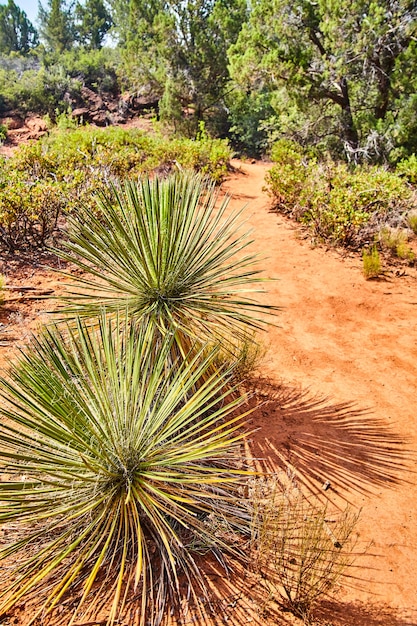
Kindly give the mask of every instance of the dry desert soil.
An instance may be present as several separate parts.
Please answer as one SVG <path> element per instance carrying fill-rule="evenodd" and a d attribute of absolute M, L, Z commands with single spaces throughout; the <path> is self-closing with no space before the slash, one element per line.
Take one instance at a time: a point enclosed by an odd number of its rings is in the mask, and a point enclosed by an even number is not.
<path fill-rule="evenodd" d="M 357 558 L 354 574 L 339 587 L 334 600 L 327 599 L 318 606 L 313 623 L 322 626 L 417 626 L 417 543 L 416 538 L 417 492 L 416 472 L 417 442 L 416 382 L 417 378 L 417 273 L 411 267 L 399 277 L 394 270 L 379 280 L 366 281 L 361 272 L 361 258 L 314 246 L 289 220 L 271 211 L 271 200 L 263 189 L 268 163 L 233 161 L 234 169 L 222 186 L 232 197 L 231 208 L 246 206 L 247 225 L 253 230 L 253 250 L 261 255 L 265 276 L 277 279 L 267 283 L 259 300 L 281 307 L 274 324 L 261 337 L 267 350 L 255 382 L 257 394 L 264 404 L 250 416 L 250 427 L 256 429 L 248 443 L 252 453 L 270 473 L 290 471 L 302 486 L 325 497 L 341 510 L 348 504 L 361 512 L 358 525 L 359 543 L 367 552 Z M 40 256 L 30 259 L 0 258 L 0 271 L 7 279 L 6 301 L 0 311 L 0 366 L 5 368 L 38 325 L 48 319 L 49 298 L 62 290 L 62 278 L 45 267 L 51 259 Z M 301 623 L 260 593 L 258 584 L 246 572 L 237 572 L 219 583 L 218 618 L 229 625 L 276 626 Z M 24 625 L 30 618 L 33 607 L 23 605 L 0 623 Z M 105 623 L 98 619 L 80 624 Z M 196 623 L 191 616 L 185 623 Z"/>

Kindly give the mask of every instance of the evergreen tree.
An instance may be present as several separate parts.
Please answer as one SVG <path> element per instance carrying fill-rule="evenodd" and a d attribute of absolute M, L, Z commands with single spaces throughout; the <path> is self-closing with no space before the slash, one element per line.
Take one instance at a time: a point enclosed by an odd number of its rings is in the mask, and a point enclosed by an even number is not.
<path fill-rule="evenodd" d="M 0 5 L 0 54 L 6 54 L 13 52 L 18 52 L 22 54 L 27 54 L 31 48 L 36 47 L 39 42 L 38 33 L 32 24 L 28 19 L 26 13 L 19 8 L 12 0 L 8 0 L 7 5 Z"/>
<path fill-rule="evenodd" d="M 307 133 L 315 132 L 318 140 L 332 133 L 354 161 L 363 157 L 382 158 L 383 150 L 394 137 L 388 138 L 397 116 L 416 89 L 414 78 L 417 67 L 415 48 L 417 32 L 417 6 L 414 0 L 353 0 L 348 3 L 343 0 L 253 0 L 250 18 L 243 28 L 238 41 L 229 52 L 233 77 L 247 91 L 268 90 L 275 93 L 274 100 L 278 117 L 282 119 L 292 111 L 291 127 L 296 128 L 297 119 L 304 120 Z"/>
<path fill-rule="evenodd" d="M 216 122 L 218 130 L 222 131 L 221 124 L 227 115 L 224 100 L 229 78 L 227 55 L 228 48 L 237 38 L 241 27 L 247 16 L 247 0 L 111 0 L 116 30 L 121 47 L 125 50 L 125 65 L 128 77 L 136 87 L 150 85 L 163 96 L 163 111 L 166 118 L 177 118 L 179 108 L 187 108 L 193 111 L 190 133 L 197 131 L 199 121 Z"/>
<path fill-rule="evenodd" d="M 75 2 L 72 0 L 68 3 L 64 0 L 49 0 L 46 9 L 39 1 L 39 10 L 38 17 L 40 25 L 40 33 L 48 48 L 54 52 L 60 53 L 71 48 L 75 40 L 75 28 L 73 15 Z"/>
<path fill-rule="evenodd" d="M 112 20 L 111 15 L 104 4 L 103 0 L 85 0 L 84 4 L 77 3 L 76 7 L 77 27 L 77 33 L 80 43 L 91 49 L 101 49 L 105 36 L 112 26 Z"/>

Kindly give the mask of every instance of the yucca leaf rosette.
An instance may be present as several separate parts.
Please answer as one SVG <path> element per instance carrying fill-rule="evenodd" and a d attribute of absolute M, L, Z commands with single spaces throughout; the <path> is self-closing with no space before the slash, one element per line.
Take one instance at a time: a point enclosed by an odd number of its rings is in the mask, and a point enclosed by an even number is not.
<path fill-rule="evenodd" d="M 104 305 L 109 313 L 126 308 L 130 316 L 158 334 L 174 331 L 175 342 L 181 354 L 188 353 L 191 345 L 221 341 L 225 350 L 231 338 L 244 341 L 253 336 L 254 331 L 264 327 L 268 317 L 277 308 L 258 303 L 254 297 L 265 280 L 257 265 L 257 255 L 247 250 L 251 243 L 250 232 L 245 230 L 242 210 L 231 213 L 228 208 L 230 198 L 226 197 L 221 201 L 213 183 L 202 175 L 185 172 L 166 179 L 144 179 L 138 182 L 128 181 L 112 187 L 97 196 L 97 213 L 82 209 L 69 219 L 68 238 L 57 254 L 82 269 L 84 274 L 72 279 L 72 286 L 64 298 L 66 314 L 94 317 Z"/>
<path fill-rule="evenodd" d="M 101 608 L 109 625 L 122 617 L 128 602 L 135 601 L 137 623 L 159 624 L 168 598 L 172 607 L 181 600 L 180 580 L 185 580 L 194 594 L 204 592 L 204 579 L 195 556 L 196 546 L 203 546 L 221 562 L 228 555 L 242 556 L 238 541 L 229 541 L 214 528 L 227 528 L 229 533 L 245 533 L 249 525 L 241 491 L 245 476 L 240 457 L 243 397 L 230 395 L 229 372 L 212 369 L 213 355 L 196 354 L 167 371 L 167 355 L 171 353 L 173 338 L 167 334 L 156 351 L 152 330 L 104 314 L 94 327 L 78 319 L 67 325 L 47 327 L 25 350 L 1 386 L 3 414 L 0 426 L 0 461 L 3 478 L 0 484 L 0 520 L 2 527 L 0 613 L 7 611 L 24 596 L 37 594 L 44 612 L 55 608 L 69 592 L 75 599 L 74 615 L 61 623 L 72 623 L 82 611 L 83 618 Z"/>

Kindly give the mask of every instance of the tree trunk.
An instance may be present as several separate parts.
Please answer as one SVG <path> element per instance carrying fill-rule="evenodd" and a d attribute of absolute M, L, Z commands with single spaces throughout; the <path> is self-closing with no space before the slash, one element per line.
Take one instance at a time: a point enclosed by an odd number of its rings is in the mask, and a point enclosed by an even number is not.
<path fill-rule="evenodd" d="M 344 138 L 352 150 L 357 150 L 359 143 L 359 139 L 356 127 L 353 119 L 350 102 L 347 79 L 343 77 L 340 82 L 342 97 L 339 103 L 342 109 L 342 132 Z"/>

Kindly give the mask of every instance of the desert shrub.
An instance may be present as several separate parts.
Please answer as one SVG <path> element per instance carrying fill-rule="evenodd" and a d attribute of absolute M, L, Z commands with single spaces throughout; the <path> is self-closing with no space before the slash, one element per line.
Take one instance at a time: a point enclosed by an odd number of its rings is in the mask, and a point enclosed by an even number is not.
<path fill-rule="evenodd" d="M 396 228 L 385 226 L 379 231 L 379 240 L 382 246 L 396 256 L 401 259 L 407 260 L 411 262 L 415 259 L 415 254 L 408 244 L 408 239 L 409 231 L 405 228 Z"/>
<path fill-rule="evenodd" d="M 407 225 L 413 232 L 413 233 L 417 235 L 417 211 L 411 211 L 407 216 L 406 221 Z"/>
<path fill-rule="evenodd" d="M 0 518 L 6 537 L 0 552 L 1 568 L 0 610 L 2 614 L 26 597 L 35 596 L 41 619 L 69 594 L 71 615 L 60 613 L 60 623 L 73 623 L 82 610 L 82 621 L 97 617 L 97 607 L 107 612 L 105 619 L 109 626 L 125 619 L 131 624 L 159 624 L 167 603 L 175 610 L 189 593 L 196 601 L 206 593 L 205 577 L 198 564 L 198 553 L 209 552 L 223 565 L 228 555 L 245 560 L 240 538 L 250 535 L 250 520 L 241 490 L 247 473 L 241 467 L 240 447 L 243 397 L 230 395 L 230 371 L 217 369 L 209 376 L 213 355 L 196 354 L 194 361 L 167 368 L 167 357 L 172 351 L 172 336 L 161 341 L 157 352 L 148 330 L 102 316 L 98 324 L 90 328 L 79 320 L 71 326 L 50 326 L 30 344 L 1 385 L 0 462 L 8 471 L 0 485 Z M 133 614 L 126 618 L 129 600 L 134 602 Z M 195 382 L 201 379 L 198 393 L 194 393 Z M 185 591 L 181 586 L 181 579 L 187 582 Z"/>
<path fill-rule="evenodd" d="M 241 230 L 241 210 L 225 217 L 229 199 L 225 198 L 219 206 L 214 182 L 199 174 L 186 172 L 161 180 L 143 179 L 137 183 L 128 182 L 97 196 L 97 211 L 91 212 L 88 208 L 79 211 L 69 218 L 68 237 L 57 254 L 65 260 L 73 263 L 88 274 L 82 279 L 73 278 L 71 291 L 64 297 L 66 315 L 96 316 L 104 305 L 110 314 L 125 306 L 128 314 L 145 327 L 153 329 L 156 338 L 168 332 L 174 335 L 176 353 L 184 357 L 196 346 L 217 342 L 235 358 L 241 351 L 241 342 L 251 341 L 253 329 L 265 327 L 265 314 L 274 312 L 275 307 L 259 304 L 251 297 L 263 279 L 257 266 L 257 256 L 247 251 L 250 241 L 248 233 Z"/>
<path fill-rule="evenodd" d="M 4 110 L 17 109 L 23 113 L 34 113 L 55 115 L 56 111 L 66 110 L 68 106 L 68 98 L 77 98 L 81 87 L 81 83 L 67 75 L 62 66 L 56 65 L 48 69 L 44 67 L 37 69 L 29 69 L 19 73 L 15 70 L 3 69 L 0 73 L 0 90 L 2 94 L 3 106 Z"/>
<path fill-rule="evenodd" d="M 0 241 L 2 246 L 11 252 L 19 249 L 44 246 L 52 235 L 56 228 L 59 216 L 66 206 L 67 198 L 63 185 L 51 179 L 38 179 L 29 181 L 17 176 L 10 176 L 0 182 Z"/>
<path fill-rule="evenodd" d="M 278 161 L 271 169 L 267 176 L 267 182 L 277 209 L 286 212 L 306 225 L 317 240 L 330 242 L 337 245 L 358 248 L 372 241 L 383 223 L 403 223 L 406 215 L 416 204 L 416 198 L 412 189 L 400 176 L 381 167 L 373 166 L 359 166 L 352 168 L 343 163 L 337 163 L 330 161 L 317 163 L 314 158 L 308 158 L 297 145 L 278 146 L 278 152 L 272 151 L 272 157 Z"/>
<path fill-rule="evenodd" d="M 293 485 L 282 486 L 278 481 L 271 479 L 264 481 L 256 481 L 252 488 L 253 516 L 253 546 L 255 550 L 255 566 L 263 578 L 269 592 L 274 600 L 280 602 L 296 615 L 307 621 L 318 600 L 331 594 L 340 578 L 348 567 L 353 564 L 353 551 L 356 541 L 354 530 L 359 516 L 347 508 L 343 513 L 331 515 L 327 506 L 307 500 Z"/>
<path fill-rule="evenodd" d="M 286 140 L 280 140 L 273 145 L 271 152 L 271 159 L 275 164 L 267 174 L 266 179 L 270 191 L 279 210 L 296 214 L 299 208 L 304 206 L 308 202 L 308 198 L 312 190 L 310 188 L 310 165 L 302 147 L 294 141 Z"/>
<path fill-rule="evenodd" d="M 72 100 L 79 100 L 81 87 L 86 86 L 100 93 L 107 92 L 117 93 L 119 89 L 115 70 L 117 51 L 112 49 L 90 50 L 78 47 L 58 55 L 50 53 L 43 55 L 42 59 L 36 57 L 28 58 L 2 58 L 2 67 L 0 71 L 0 110 L 18 109 L 24 113 L 31 113 L 48 114 L 54 119 L 56 112 L 61 113 L 68 108 L 68 102 Z"/>
<path fill-rule="evenodd" d="M 382 265 L 380 255 L 376 245 L 374 245 L 369 249 L 364 249 L 362 253 L 363 265 L 363 273 L 366 279 L 370 279 L 375 278 L 381 275 L 382 271 Z"/>
<path fill-rule="evenodd" d="M 417 184 L 417 157 L 415 154 L 411 154 L 409 157 L 400 161 L 399 162 L 396 167 L 396 172 L 400 175 L 406 178 L 409 182 L 413 184 Z"/>
<path fill-rule="evenodd" d="M 89 127 L 72 129 L 58 129 L 42 140 L 20 147 L 11 158 L 0 163 L 0 185 L 2 193 L 0 200 L 0 246 L 12 250 L 19 248 L 44 245 L 55 231 L 58 218 L 76 210 L 81 203 L 90 211 L 97 210 L 97 205 L 93 196 L 96 191 L 107 187 L 118 179 L 134 178 L 166 165 L 175 169 L 190 168 L 204 172 L 219 181 L 226 171 L 231 152 L 227 142 L 205 138 L 194 141 L 175 137 L 171 138 L 118 128 L 101 129 Z"/>
<path fill-rule="evenodd" d="M 111 92 L 116 94 L 119 90 L 119 84 L 116 73 L 116 69 L 118 60 L 118 51 L 113 48 L 93 49 L 89 50 L 83 47 L 76 47 L 59 55 L 53 55 L 47 62 L 48 66 L 52 66 L 58 63 L 72 79 L 81 82 L 85 86 L 101 94 Z"/>

